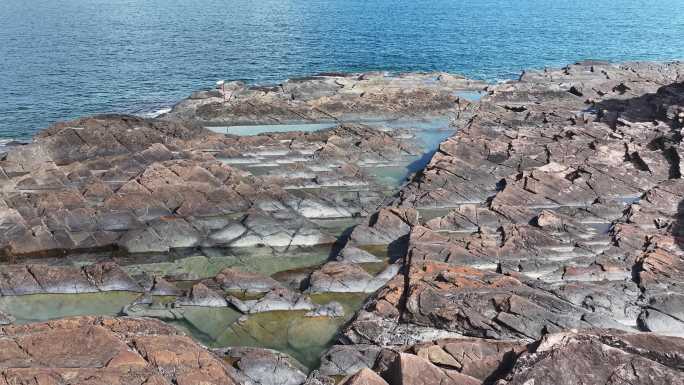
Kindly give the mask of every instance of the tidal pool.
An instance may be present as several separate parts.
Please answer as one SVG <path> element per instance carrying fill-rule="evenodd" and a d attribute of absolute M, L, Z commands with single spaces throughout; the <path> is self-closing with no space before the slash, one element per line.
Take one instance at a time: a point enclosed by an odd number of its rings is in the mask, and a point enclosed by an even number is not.
<path fill-rule="evenodd" d="M 473 102 L 477 102 L 481 100 L 485 93 L 482 91 L 458 91 L 453 94 L 456 96 L 461 97 L 469 101 Z"/>
<path fill-rule="evenodd" d="M 334 127 L 338 124 L 335 122 L 331 122 L 329 123 L 312 123 L 290 124 L 257 125 L 245 125 L 223 126 L 207 126 L 206 128 L 214 132 L 224 134 L 228 134 L 240 136 L 248 136 L 266 133 L 285 132 L 293 132 L 297 131 L 308 132 L 313 132 Z"/>
<path fill-rule="evenodd" d="M 307 367 L 312 369 L 318 366 L 320 355 L 334 343 L 341 326 L 353 316 L 367 297 L 368 293 L 310 293 L 311 301 L 321 306 L 334 301 L 339 302 L 344 310 L 344 317 L 305 317 L 306 311 L 275 311 L 245 315 L 231 307 L 218 308 L 191 306 L 173 307 L 174 297 L 152 297 L 155 303 L 152 307 L 160 309 L 157 315 L 153 312 L 147 314 L 177 327 L 208 347 L 249 346 L 275 349 L 291 355 Z M 149 273 L 158 274 L 168 277 L 180 288 L 187 289 L 197 280 L 213 276 L 225 267 L 236 267 L 240 269 L 272 276 L 286 284 L 290 281 L 298 282 L 299 276 L 304 276 L 330 258 L 331 246 L 324 246 L 291 251 L 275 255 L 270 251 L 249 249 L 238 255 L 221 255 L 222 250 L 204 250 L 202 255 L 192 255 L 185 257 L 169 256 L 169 261 L 161 261 L 157 256 L 154 263 L 140 262 L 124 266 L 131 274 Z M 141 298 L 141 293 L 125 292 L 106 292 L 100 293 L 65 294 L 46 294 L 0 297 L 0 310 L 15 317 L 17 325 L 72 316 L 91 315 L 117 316 L 123 314 L 123 309 Z M 380 257 L 381 262 L 361 264 L 368 272 L 376 274 L 387 266 L 386 247 L 368 247 L 368 251 Z M 330 228 L 342 228 L 355 223 L 341 220 L 324 222 Z M 172 312 L 164 312 L 164 309 L 176 309 Z"/>
<path fill-rule="evenodd" d="M 23 324 L 73 316 L 93 315 L 112 316 L 118 315 L 124 306 L 136 300 L 142 294 L 130 292 L 103 292 L 99 293 L 65 294 L 40 294 L 0 297 L 0 310 L 15 317 L 17 324 Z"/>
<path fill-rule="evenodd" d="M 439 147 L 440 143 L 450 136 L 454 134 L 455 130 L 450 124 L 449 116 L 441 116 L 418 119 L 374 120 L 351 121 L 347 122 L 363 124 L 381 131 L 405 130 L 412 136 L 410 140 L 418 142 L 422 145 L 422 154 L 413 156 L 407 156 L 404 160 L 392 162 L 392 164 L 360 164 L 370 175 L 375 177 L 379 183 L 393 189 L 404 184 L 408 176 L 425 168 Z M 275 175 L 283 176 L 292 172 L 287 169 L 287 164 L 297 163 L 310 164 L 313 159 L 303 155 L 294 158 L 286 153 L 276 153 L 270 154 L 261 153 L 240 158 L 224 159 L 225 162 L 248 171 L 256 176 Z M 206 127 L 211 131 L 224 134 L 231 134 L 243 136 L 254 135 L 271 132 L 292 132 L 296 131 L 309 132 L 330 129 L 340 123 L 304 123 L 302 124 L 283 124 L 246 126 Z M 311 167 L 305 167 L 302 172 L 303 176 L 308 173 L 315 176 L 315 173 Z M 343 191 L 343 185 L 336 188 Z M 390 195 L 394 192 L 388 191 Z M 297 186 L 292 188 L 301 188 Z"/>
<path fill-rule="evenodd" d="M 370 167 L 366 168 L 368 172 L 379 180 L 380 182 L 390 186 L 400 186 L 407 181 L 409 176 L 424 169 L 438 150 L 441 143 L 455 133 L 455 129 L 451 127 L 448 118 L 432 118 L 434 119 L 415 121 L 404 121 L 400 120 L 396 121 L 383 122 L 383 126 L 391 129 L 404 128 L 411 128 L 415 140 L 421 143 L 423 150 L 422 154 L 417 156 L 409 157 L 406 162 L 393 165 Z"/>
<path fill-rule="evenodd" d="M 249 346 L 275 349 L 291 355 L 310 369 L 318 365 L 320 356 L 334 341 L 340 327 L 354 315 L 369 294 L 363 293 L 319 293 L 311 295 L 312 302 L 323 305 L 333 301 L 339 302 L 344 307 L 345 315 L 337 318 L 319 317 L 305 317 L 306 311 L 276 311 L 245 315 L 230 307 L 220 308 L 189 306 L 179 308 L 182 319 L 161 319 L 177 327 L 208 347 L 215 348 L 233 346 Z M 65 317 L 91 315 L 114 316 L 120 315 L 123 308 L 140 298 L 140 293 L 124 292 L 106 292 L 104 293 L 58 294 L 46 294 L 0 297 L 0 310 L 15 317 L 17 324 L 46 321 Z M 155 299 L 160 303 L 168 303 L 172 298 L 160 297 Z"/>
<path fill-rule="evenodd" d="M 184 308 L 186 319 L 170 322 L 190 334 L 204 344 L 214 348 L 230 346 L 249 346 L 270 348 L 289 354 L 309 368 L 317 367 L 321 354 L 333 344 L 340 327 L 349 320 L 360 307 L 369 294 L 361 293 L 325 293 L 311 295 L 312 301 L 318 304 L 326 304 L 332 301 L 340 302 L 345 310 L 345 316 L 336 318 L 320 317 L 305 317 L 306 311 L 276 311 L 245 315 L 231 309 L 190 308 Z"/>

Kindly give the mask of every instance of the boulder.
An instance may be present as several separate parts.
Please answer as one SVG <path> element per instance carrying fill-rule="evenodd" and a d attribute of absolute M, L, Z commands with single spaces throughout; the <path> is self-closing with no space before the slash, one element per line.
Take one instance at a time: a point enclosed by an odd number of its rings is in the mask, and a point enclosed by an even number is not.
<path fill-rule="evenodd" d="M 386 381 L 381 377 L 377 374 L 368 368 L 364 368 L 359 371 L 355 374 L 346 379 L 341 383 L 344 385 L 388 385 Z"/>
<path fill-rule="evenodd" d="M 319 269 L 313 272 L 309 279 L 309 286 L 307 290 L 310 292 L 373 292 L 379 288 L 395 275 L 399 269 L 398 265 L 391 265 L 382 272 L 375 276 L 371 275 L 358 265 L 353 263 L 339 262 L 328 262 Z"/>
<path fill-rule="evenodd" d="M 570 333 L 549 335 L 542 340 L 540 344 L 519 358 L 509 376 L 508 384 L 558 384 L 603 383 L 616 384 L 620 383 L 661 384 L 684 384 L 681 368 L 657 354 L 649 355 L 647 350 L 638 349 L 639 342 L 636 343 L 637 349 L 631 349 L 630 345 L 639 340 L 633 340 L 625 345 L 620 345 L 621 336 L 607 337 Z M 676 340 L 674 344 L 681 344 L 681 340 Z M 671 344 L 663 345 L 666 350 Z M 656 340 L 661 337 L 653 336 Z"/>
<path fill-rule="evenodd" d="M 226 268 L 228 269 L 224 269 L 211 280 L 211 284 L 216 285 L 225 291 L 241 291 L 251 293 L 260 293 L 267 292 L 273 289 L 282 287 L 282 285 L 277 281 L 269 277 L 258 274 L 237 270 L 239 269 Z"/>
<path fill-rule="evenodd" d="M 225 360 L 233 363 L 233 365 L 244 379 L 244 383 L 253 383 L 256 385 L 299 385 L 304 383 L 307 378 L 304 367 L 291 357 L 286 354 L 267 349 L 246 347 L 234 347 L 230 348 L 220 349 L 213 350 Z"/>
<path fill-rule="evenodd" d="M 317 307 L 312 303 L 310 298 L 304 294 L 298 293 L 286 288 L 280 287 L 271 290 L 262 297 L 254 300 L 241 300 L 233 296 L 228 296 L 228 302 L 243 313 L 248 314 L 273 311 L 292 311 L 301 310 L 314 311 Z"/>
<path fill-rule="evenodd" d="M 415 355 L 403 353 L 398 353 L 393 361 L 386 370 L 382 373 L 382 377 L 391 385 L 426 385 L 431 384 L 470 385 L 481 385 L 480 381 L 476 379 L 452 370 L 442 369 L 423 359 Z"/>
<path fill-rule="evenodd" d="M 187 296 L 180 298 L 176 301 L 177 304 L 183 306 L 192 306 L 215 307 L 227 307 L 228 303 L 224 297 L 220 294 L 201 283 L 197 283 L 192 287 Z"/>

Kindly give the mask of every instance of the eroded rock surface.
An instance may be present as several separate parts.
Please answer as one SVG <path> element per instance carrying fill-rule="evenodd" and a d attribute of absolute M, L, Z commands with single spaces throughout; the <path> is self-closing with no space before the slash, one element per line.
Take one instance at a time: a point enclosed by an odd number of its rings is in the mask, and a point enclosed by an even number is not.
<path fill-rule="evenodd" d="M 83 293 L 117 291 L 143 292 L 143 288 L 117 264 L 109 262 L 104 262 L 82 267 L 36 265 L 2 265 L 0 272 L 0 296 L 12 296 L 32 294 L 61 293 Z"/>
<path fill-rule="evenodd" d="M 240 124 L 266 124 L 311 121 L 357 120 L 371 114 L 379 118 L 389 119 L 423 115 L 427 111 L 443 112 L 451 110 L 455 101 L 460 98 L 454 92 L 469 90 L 481 90 L 486 84 L 455 75 L 443 73 L 423 74 L 409 74 L 394 76 L 383 73 L 362 74 L 323 74 L 297 79 L 291 79 L 277 86 L 265 87 L 251 87 L 239 82 L 231 82 L 225 86 L 225 96 L 218 91 L 199 92 L 178 104 L 164 118 L 171 119 L 194 119 L 215 124 L 235 125 Z"/>
<path fill-rule="evenodd" d="M 345 384 L 636 384 L 680 384 L 683 377 L 684 288 L 682 145 L 684 122 L 684 66 L 680 63 L 608 63 L 589 60 L 559 69 L 526 72 L 517 80 L 489 86 L 480 101 L 467 101 L 457 93 L 484 85 L 449 75 L 321 75 L 264 89 L 229 82 L 224 96 L 214 91 L 196 93 L 162 119 L 151 120 L 122 116 L 100 116 L 54 125 L 28 145 L 10 148 L 0 162 L 0 246 L 6 259 L 26 258 L 32 263 L 3 265 L 0 271 L 0 292 L 3 296 L 128 290 L 147 294 L 126 312 L 174 321 L 191 317 L 190 308 L 227 311 L 231 329 L 252 342 L 269 335 L 285 349 L 328 346 L 328 338 L 337 343 L 321 356 L 321 369 L 307 378 L 295 364 L 273 352 L 234 350 L 235 382 L 273 383 L 279 370 L 293 383 L 330 384 L 333 376 L 346 376 Z M 329 255 L 302 268 L 269 277 L 234 269 L 153 275 L 106 263 L 112 258 L 125 262 L 130 254 L 140 253 L 152 263 L 178 263 L 161 257 L 192 249 L 210 258 L 226 249 L 255 249 L 292 256 L 309 246 L 337 243 Z M 442 142 L 434 156 L 418 140 L 430 133 L 408 125 L 377 127 L 370 123 L 336 124 L 316 132 L 285 132 L 239 137 L 216 125 L 356 121 L 370 118 L 397 119 L 440 116 L 460 130 Z M 371 295 L 338 334 L 334 319 L 346 305 L 324 297 L 361 292 Z M 401 174 L 410 178 L 399 190 L 381 181 L 384 168 L 404 164 Z M 96 254 L 97 264 L 67 268 L 73 251 Z M 170 306 L 149 300 L 157 292 L 178 297 Z M 217 335 L 226 329 L 205 323 L 206 330 Z M 95 366 L 105 361 L 100 352 L 92 357 Z M 164 379 L 182 385 L 195 379 Z M 49 263 L 33 263 L 39 257 L 50 257 Z M 209 131 L 196 123 L 215 125 Z"/>
<path fill-rule="evenodd" d="M 555 384 L 575 384 L 580 383 L 603 384 L 618 384 L 641 383 L 645 384 L 682 383 L 682 339 L 665 337 L 647 333 L 628 333 L 605 329 L 580 332 L 568 332 L 549 334 L 530 344 L 520 340 L 495 341 L 490 339 L 470 338 L 441 339 L 398 349 L 383 349 L 369 366 L 348 377 L 347 384 L 364 379 L 370 383 L 386 383 L 390 385 L 413 384 Z M 369 367 L 374 369 L 379 374 L 372 375 Z"/>
<path fill-rule="evenodd" d="M 394 202 L 352 232 L 347 247 L 366 244 L 369 235 L 376 238 L 374 227 L 391 237 L 385 244 L 404 242 L 404 270 L 375 294 L 347 327 L 338 342 L 350 346 L 376 346 L 404 350 L 407 344 L 430 344 L 449 333 L 498 341 L 517 340 L 520 347 L 551 334 L 583 329 L 567 343 L 555 345 L 547 360 L 530 347 L 516 370 L 474 375 L 479 381 L 528 384 L 583 383 L 665 383 L 681 375 L 681 367 L 650 359 L 649 353 L 635 358 L 633 351 L 602 342 L 607 338 L 583 335 L 590 330 L 652 331 L 662 335 L 637 334 L 656 347 L 663 335 L 682 336 L 681 266 L 684 255 L 680 244 L 684 188 L 680 168 L 682 128 L 679 117 L 684 101 L 682 65 L 633 63 L 621 65 L 587 61 L 558 70 L 524 73 L 519 80 L 490 87 L 466 127 L 444 142 L 427 167 L 402 189 Z M 423 358 L 434 356 L 433 363 L 445 370 L 459 370 L 462 363 L 443 354 L 444 347 L 419 349 Z M 417 210 L 417 220 L 384 221 L 379 227 L 376 220 L 392 210 Z M 595 367 L 596 354 L 608 354 L 612 362 L 604 371 Z M 582 353 L 577 357 L 560 358 L 569 345 Z M 392 380 L 402 384 L 401 369 L 393 369 Z M 561 378 L 564 371 L 575 373 L 575 377 Z"/>
<path fill-rule="evenodd" d="M 123 385 L 138 384 L 210 384 L 223 385 L 237 384 L 234 370 L 221 359 L 172 327 L 150 319 L 80 317 L 20 326 L 7 326 L 0 328 L 0 342 L 3 346 L 0 361 L 1 382 L 5 384 L 33 383 L 38 384 L 119 384 Z"/>

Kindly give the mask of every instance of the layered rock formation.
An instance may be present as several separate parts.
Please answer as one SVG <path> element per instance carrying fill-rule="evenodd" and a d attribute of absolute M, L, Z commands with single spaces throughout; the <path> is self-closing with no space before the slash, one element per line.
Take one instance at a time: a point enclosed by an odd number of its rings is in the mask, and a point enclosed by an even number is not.
<path fill-rule="evenodd" d="M 684 254 L 680 248 L 682 187 L 680 166 L 684 112 L 684 74 L 681 64 L 636 64 L 615 65 L 588 61 L 557 70 L 524 73 L 519 80 L 490 87 L 473 118 L 455 135 L 444 142 L 427 167 L 400 191 L 393 205 L 353 231 L 349 239 L 350 245 L 399 242 L 405 251 L 403 272 L 378 291 L 343 332 L 340 346 L 328 356 L 331 363 L 357 357 L 353 347 L 400 347 L 449 335 L 506 341 L 513 339 L 531 344 L 549 333 L 562 333 L 568 330 L 638 330 L 682 337 L 680 272 Z M 663 383 L 683 377 L 679 364 L 646 361 L 626 356 L 627 352 L 605 347 L 592 336 L 565 336 L 547 346 L 528 348 L 530 355 L 510 360 L 510 371 L 476 379 L 476 383 L 616 383 Z M 610 372 L 595 370 L 593 354 L 611 356 Z M 634 338 L 666 349 L 663 338 L 650 334 L 636 334 Z M 391 383 L 421 383 L 419 379 L 397 377 L 398 369 L 384 379 Z M 459 369 L 452 359 L 438 352 L 433 364 Z M 438 382 L 459 383 L 471 381 L 452 378 L 447 370 Z M 578 352 L 564 362 L 563 351 Z M 398 367 L 413 365 L 398 357 Z M 374 367 L 377 362 L 366 360 L 362 366 Z M 551 365 L 537 370 L 534 365 Z"/>
<path fill-rule="evenodd" d="M 138 384 L 204 384 L 227 385 L 240 383 L 238 373 L 224 361 L 189 338 L 181 334 L 174 328 L 157 321 L 131 318 L 105 318 L 83 317 L 22 326 L 7 326 L 0 328 L 0 343 L 2 347 L 0 357 L 0 384 L 119 384 L 123 385 Z"/>
<path fill-rule="evenodd" d="M 46 332 L 46 341 L 59 341 L 61 334 L 100 333 L 90 346 L 100 351 L 140 355 L 139 366 L 126 372 L 129 383 L 188 383 L 328 384 L 337 379 L 346 384 L 681 384 L 684 377 L 684 292 L 682 131 L 684 123 L 684 65 L 644 63 L 611 64 L 591 60 L 555 70 L 525 72 L 519 80 L 488 86 L 481 100 L 469 100 L 459 94 L 485 85 L 447 74 L 367 75 L 320 75 L 268 88 L 229 83 L 224 91 L 198 92 L 161 119 L 149 120 L 125 116 L 99 116 L 56 125 L 41 133 L 31 145 L 13 147 L 0 156 L 0 249 L 10 263 L 0 266 L 0 300 L 28 295 L 128 292 L 141 296 L 122 310 L 124 314 L 162 319 L 185 327 L 220 349 L 210 352 L 158 322 L 127 318 L 71 320 L 6 328 L 4 339 L 21 347 L 0 361 L 0 383 L 22 383 L 24 376 L 55 375 L 53 383 L 89 383 L 80 371 L 106 382 L 124 382 L 122 373 L 107 366 L 114 356 L 96 362 L 77 354 L 68 365 L 62 362 L 67 351 L 25 364 L 17 361 L 33 335 Z M 335 122 L 328 128 L 247 136 L 231 136 L 231 127 L 207 129 L 203 126 L 304 122 Z M 434 156 L 427 137 L 433 137 L 436 118 L 458 131 L 440 144 Z M 316 370 L 307 377 L 305 368 L 283 353 L 225 345 L 262 345 L 275 340 L 270 347 L 291 351 Z M 382 177 L 392 165 L 401 164 L 401 177 L 389 184 Z M 172 359 L 174 367 L 163 359 L 188 351 L 202 360 Z M 0 325 L 16 322 L 0 302 Z M 172 335 L 185 341 L 173 346 L 158 341 Z M 324 246 L 323 254 L 309 259 L 310 246 Z M 149 326 L 149 346 L 135 342 Z M 65 377 L 68 366 L 78 368 L 73 381 Z M 318 357 L 331 339 L 335 344 Z"/>
<path fill-rule="evenodd" d="M 444 74 L 418 74 L 393 77 L 373 74 L 352 76 L 319 76 L 270 90 L 242 87 L 229 102 L 221 102 L 219 108 L 254 123 L 259 121 L 248 117 L 262 114 L 259 106 L 286 103 L 290 112 L 300 116 L 313 110 L 311 104 L 331 103 L 372 124 L 342 124 L 316 132 L 285 132 L 241 137 L 210 132 L 196 122 L 210 120 L 202 115 L 203 107 L 189 114 L 186 108 L 194 99 L 182 102 L 163 120 L 149 120 L 129 116 L 103 115 L 57 124 L 39 134 L 31 145 L 15 146 L 0 158 L 0 253 L 11 260 L 24 256 L 57 256 L 76 251 L 112 250 L 127 253 L 164 253 L 177 249 L 222 247 L 240 248 L 262 246 L 278 249 L 333 243 L 341 230 L 328 231 L 310 220 L 363 217 L 375 211 L 397 187 L 381 182 L 377 171 L 387 167 L 406 166 L 432 151 L 430 140 L 421 140 L 422 129 L 407 121 L 377 127 L 383 111 L 395 110 L 395 118 L 419 118 L 433 125 L 438 115 L 437 138 L 453 133 L 453 123 L 468 116 L 475 105 L 455 94 L 480 87 L 484 84 Z M 210 97 L 201 103 L 217 102 Z"/>
<path fill-rule="evenodd" d="M 325 74 L 290 80 L 276 86 L 248 86 L 241 82 L 226 83 L 223 93 L 219 90 L 197 92 L 174 107 L 172 111 L 164 116 L 168 119 L 190 119 L 212 124 L 234 125 L 241 124 L 266 124 L 311 121 L 348 121 L 367 119 L 371 114 L 377 120 L 403 118 L 414 116 L 422 117 L 428 114 L 453 112 L 456 91 L 480 90 L 486 84 L 448 73 L 410 74 L 395 76 L 384 73 L 368 73 L 364 74 Z"/>

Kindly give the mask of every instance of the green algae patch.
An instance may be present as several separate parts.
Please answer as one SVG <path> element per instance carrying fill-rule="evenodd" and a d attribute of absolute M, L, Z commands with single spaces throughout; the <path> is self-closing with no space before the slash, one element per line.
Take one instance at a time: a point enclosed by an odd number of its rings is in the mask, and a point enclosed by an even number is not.
<path fill-rule="evenodd" d="M 345 310 L 345 316 L 336 318 L 320 317 L 305 317 L 306 311 L 276 311 L 244 315 L 230 308 L 216 308 L 182 307 L 185 319 L 171 322 L 207 346 L 214 348 L 232 346 L 248 346 L 270 348 L 289 354 L 309 368 L 315 368 L 319 363 L 320 355 L 333 344 L 341 326 L 349 320 L 360 307 L 367 295 L 363 293 L 323 293 L 310 295 L 315 304 L 326 304 L 332 301 L 340 302 Z"/>
<path fill-rule="evenodd" d="M 342 317 L 338 319 L 333 319 L 322 317 L 305 317 L 305 311 L 275 311 L 271 312 L 260 313 L 241 318 L 224 333 L 218 337 L 212 345 L 217 346 L 254 346 L 275 349 L 289 354 L 306 366 L 311 368 L 317 365 L 320 354 L 330 346 L 336 337 L 338 329 L 344 321 Z"/>
<path fill-rule="evenodd" d="M 228 328 L 242 316 L 242 313 L 230 307 L 222 308 L 218 308 L 191 306 L 184 306 L 182 309 L 183 319 L 179 321 L 169 321 L 171 323 L 179 326 L 195 338 L 202 342 L 213 346 L 217 336 L 224 334 Z"/>

